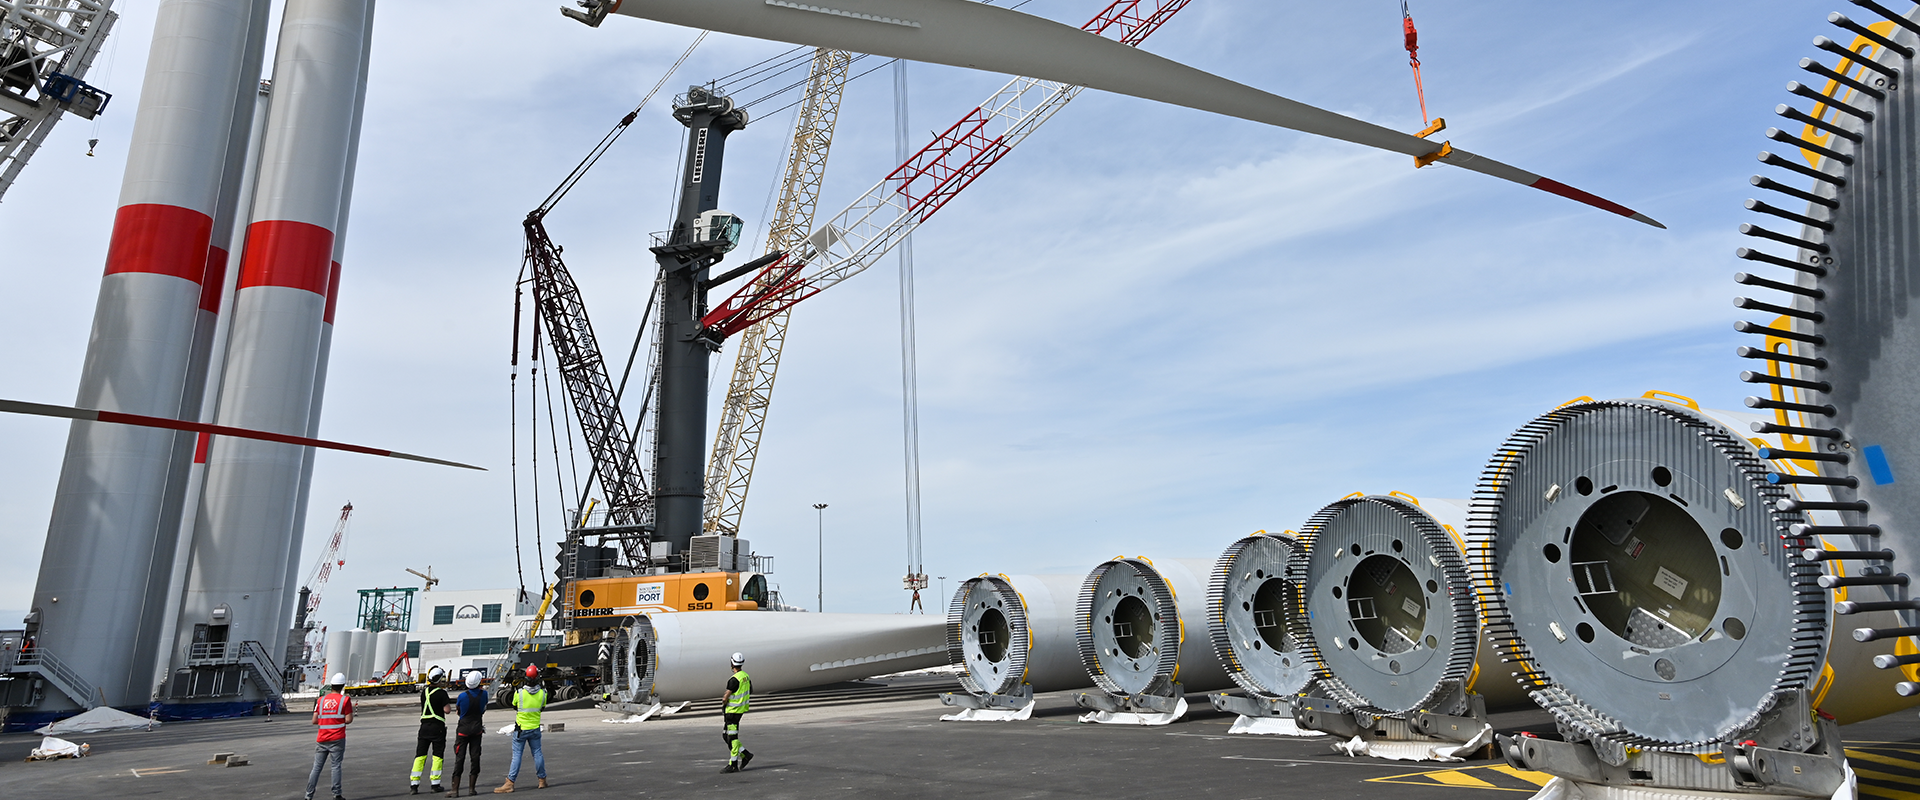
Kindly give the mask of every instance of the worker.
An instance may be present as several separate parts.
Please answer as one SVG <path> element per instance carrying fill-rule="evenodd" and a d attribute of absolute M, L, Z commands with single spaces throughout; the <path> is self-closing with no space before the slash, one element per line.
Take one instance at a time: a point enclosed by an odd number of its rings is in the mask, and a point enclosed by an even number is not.
<path fill-rule="evenodd" d="M 410 794 L 418 794 L 423 773 L 426 769 L 428 757 L 431 751 L 431 791 L 436 793 L 444 791 L 441 779 L 447 732 L 445 716 L 454 706 L 445 689 L 445 671 L 439 667 L 433 667 L 428 674 L 427 685 L 422 688 L 422 704 L 420 722 L 410 780 Z"/>
<path fill-rule="evenodd" d="M 735 773 L 745 769 L 753 756 L 751 752 L 744 749 L 739 738 L 739 726 L 742 718 L 749 709 L 751 690 L 751 680 L 744 668 L 745 655 L 735 652 L 729 661 L 732 674 L 722 695 L 724 728 L 722 737 L 729 747 L 729 761 L 722 773 Z"/>
<path fill-rule="evenodd" d="M 515 728 L 513 732 L 513 748 L 508 775 L 504 785 L 493 790 L 496 794 L 513 792 L 522 761 L 523 749 L 530 749 L 537 779 L 537 788 L 547 788 L 548 784 L 541 747 L 541 716 L 549 695 L 540 680 L 539 667 L 530 664 L 525 671 L 526 681 L 513 695 L 513 703 L 516 710 Z"/>
<path fill-rule="evenodd" d="M 471 763 L 467 783 L 470 795 L 476 795 L 480 766 L 481 745 L 485 734 L 483 715 L 489 699 L 485 691 L 480 688 L 482 681 L 481 672 L 468 672 L 465 679 L 466 690 L 457 698 L 458 719 L 455 744 L 455 761 L 452 772 L 451 790 L 447 797 L 459 797 L 462 769 Z"/>
<path fill-rule="evenodd" d="M 305 800 L 312 800 L 323 768 L 331 759 L 331 784 L 333 800 L 342 800 L 342 773 L 345 743 L 345 727 L 353 722 L 354 711 L 352 701 L 344 692 L 346 677 L 343 673 L 337 672 L 332 675 L 327 691 L 316 702 L 312 720 L 318 728 L 314 761 L 304 796 Z"/>

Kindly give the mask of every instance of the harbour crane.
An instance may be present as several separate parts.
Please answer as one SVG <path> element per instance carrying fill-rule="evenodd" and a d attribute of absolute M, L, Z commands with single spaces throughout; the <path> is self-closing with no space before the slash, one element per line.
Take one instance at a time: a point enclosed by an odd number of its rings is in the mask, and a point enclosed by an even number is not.
<path fill-rule="evenodd" d="M 293 629 L 305 632 L 299 658 L 289 658 L 289 673 L 295 672 L 299 666 L 310 662 L 312 652 L 324 646 L 325 625 L 309 627 L 308 617 L 318 609 L 322 599 L 322 592 L 336 568 L 344 568 L 344 559 L 341 553 L 347 538 L 349 523 L 353 509 L 350 502 L 343 505 L 333 530 L 300 589 Z"/>

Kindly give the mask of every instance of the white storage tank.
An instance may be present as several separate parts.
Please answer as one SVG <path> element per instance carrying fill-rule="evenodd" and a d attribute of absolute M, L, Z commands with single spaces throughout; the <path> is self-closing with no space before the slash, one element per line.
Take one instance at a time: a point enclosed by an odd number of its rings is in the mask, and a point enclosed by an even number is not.
<path fill-rule="evenodd" d="M 349 673 L 353 638 L 351 630 L 335 630 L 328 634 L 325 649 L 325 658 L 322 682 L 330 681 L 335 673 Z"/>
<path fill-rule="evenodd" d="M 372 661 L 369 665 L 369 677 L 377 678 L 386 674 L 388 669 L 403 655 L 406 649 L 407 634 L 403 631 L 388 630 L 375 633 L 375 644 Z"/>
<path fill-rule="evenodd" d="M 366 682 L 370 671 L 369 665 L 372 660 L 374 645 L 373 632 L 365 629 L 355 628 L 350 631 L 352 643 L 348 661 L 349 668 L 346 672 L 349 684 L 358 684 Z"/>

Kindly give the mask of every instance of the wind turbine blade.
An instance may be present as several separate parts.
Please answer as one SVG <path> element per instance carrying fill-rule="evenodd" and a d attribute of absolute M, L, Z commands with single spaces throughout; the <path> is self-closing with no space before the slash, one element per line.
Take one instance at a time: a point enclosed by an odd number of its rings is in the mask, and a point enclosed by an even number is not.
<path fill-rule="evenodd" d="M 1271 94 L 1058 22 L 970 0 L 597 0 L 613 13 L 743 36 L 1016 75 L 1102 90 L 1277 126 L 1416 157 L 1437 156 L 1441 162 L 1539 189 L 1660 228 L 1665 225 L 1621 205 L 1489 158 L 1438 143 Z"/>
<path fill-rule="evenodd" d="M 13 413 L 159 428 L 337 450 L 441 465 L 473 470 L 487 471 L 481 467 L 423 456 L 318 439 L 203 423 L 124 413 L 0 399 L 0 413 Z"/>

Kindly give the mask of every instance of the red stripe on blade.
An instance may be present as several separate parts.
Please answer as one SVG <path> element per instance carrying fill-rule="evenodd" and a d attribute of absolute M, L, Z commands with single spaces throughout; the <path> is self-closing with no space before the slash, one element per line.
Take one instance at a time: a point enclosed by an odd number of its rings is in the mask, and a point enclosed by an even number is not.
<path fill-rule="evenodd" d="M 158 204 L 133 204 L 117 209 L 105 270 L 106 274 L 143 273 L 170 275 L 199 283 L 204 275 L 213 219 L 206 215 L 183 207 Z"/>
<path fill-rule="evenodd" d="M 283 220 L 255 222 L 250 226 L 238 284 L 240 288 L 275 286 L 308 290 L 324 297 L 327 293 L 334 236 L 331 230 L 306 223 Z"/>
<path fill-rule="evenodd" d="M 1548 178 L 1543 177 L 1530 185 L 1535 188 L 1626 217 L 1634 217 L 1637 213 L 1626 207 L 1584 191 L 1566 185 Z"/>

